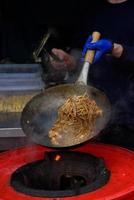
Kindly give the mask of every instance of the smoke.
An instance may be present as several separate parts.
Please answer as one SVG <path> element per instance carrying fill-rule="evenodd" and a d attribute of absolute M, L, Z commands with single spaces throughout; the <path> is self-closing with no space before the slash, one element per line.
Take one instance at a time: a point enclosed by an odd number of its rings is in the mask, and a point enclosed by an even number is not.
<path fill-rule="evenodd" d="M 49 33 L 52 38 L 58 38 L 59 37 L 59 33 L 57 29 L 53 27 L 49 27 L 47 33 Z"/>
<path fill-rule="evenodd" d="M 116 90 L 118 91 L 118 95 L 120 95 L 117 101 L 113 104 L 112 108 L 111 123 L 116 123 L 129 125 L 134 124 L 134 114 L 133 110 L 134 104 L 134 83 L 133 83 L 130 81 L 126 89 L 123 90 L 125 91 L 118 90 L 120 91 Z"/>

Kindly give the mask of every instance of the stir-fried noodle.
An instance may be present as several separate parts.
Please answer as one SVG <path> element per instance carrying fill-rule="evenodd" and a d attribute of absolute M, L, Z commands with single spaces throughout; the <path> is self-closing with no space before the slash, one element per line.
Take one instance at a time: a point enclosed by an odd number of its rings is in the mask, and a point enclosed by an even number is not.
<path fill-rule="evenodd" d="M 49 132 L 49 136 L 51 140 L 52 143 L 56 145 L 61 145 L 66 146 L 71 144 L 72 145 L 82 140 L 91 134 L 94 130 L 96 119 L 102 114 L 102 110 L 98 107 L 95 101 L 91 99 L 86 95 L 82 95 L 84 96 L 73 96 L 67 99 L 63 105 L 59 108 L 58 113 L 58 118 L 54 124 L 53 125 Z"/>

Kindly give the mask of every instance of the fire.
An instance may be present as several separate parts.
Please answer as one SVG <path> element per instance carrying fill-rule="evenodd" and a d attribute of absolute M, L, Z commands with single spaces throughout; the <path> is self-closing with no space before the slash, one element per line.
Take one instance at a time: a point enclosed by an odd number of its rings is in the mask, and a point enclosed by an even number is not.
<path fill-rule="evenodd" d="M 57 154 L 54 159 L 55 161 L 59 161 L 61 158 L 61 156 Z"/>

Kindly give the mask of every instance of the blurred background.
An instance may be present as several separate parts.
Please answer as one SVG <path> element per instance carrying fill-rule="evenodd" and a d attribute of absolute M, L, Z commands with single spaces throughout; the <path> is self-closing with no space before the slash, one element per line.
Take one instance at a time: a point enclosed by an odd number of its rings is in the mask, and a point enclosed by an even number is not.
<path fill-rule="evenodd" d="M 73 46 L 81 48 L 82 44 L 84 43 L 90 29 L 89 24 L 92 26 L 92 20 L 95 16 L 98 8 L 103 7 L 105 0 L 86 0 L 82 1 L 74 0 L 69 0 L 65 1 L 61 0 L 56 1 L 44 0 L 11 0 L 1 0 L 0 3 L 0 58 L 1 62 L 26 63 L 32 63 L 31 57 L 33 50 L 37 47 L 40 40 L 45 32 L 50 28 L 54 28 L 57 33 L 56 37 L 50 39 L 48 47 L 50 49 L 54 47 L 61 48 L 65 50 L 73 47 Z M 84 22 L 87 17 L 89 21 L 88 28 Z"/>

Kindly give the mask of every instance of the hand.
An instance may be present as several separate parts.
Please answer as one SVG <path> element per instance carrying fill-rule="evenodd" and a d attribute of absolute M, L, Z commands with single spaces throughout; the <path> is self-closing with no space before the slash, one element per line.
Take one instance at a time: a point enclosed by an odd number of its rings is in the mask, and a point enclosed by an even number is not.
<path fill-rule="evenodd" d="M 96 42 L 92 42 L 92 36 L 89 36 L 89 37 L 86 42 L 84 46 L 82 56 L 86 56 L 85 55 L 88 49 L 93 50 L 95 50 L 96 51 L 93 63 L 97 62 L 104 54 L 112 52 L 113 47 L 113 43 L 109 40 L 105 39 L 101 39 Z"/>
<path fill-rule="evenodd" d="M 74 58 L 75 57 L 73 57 L 64 51 L 63 50 L 54 48 L 53 50 L 52 48 L 52 53 L 60 60 L 52 60 L 51 63 L 54 68 L 58 70 L 63 69 L 67 69 L 65 68 L 72 69 L 76 66 L 76 62 Z"/>

